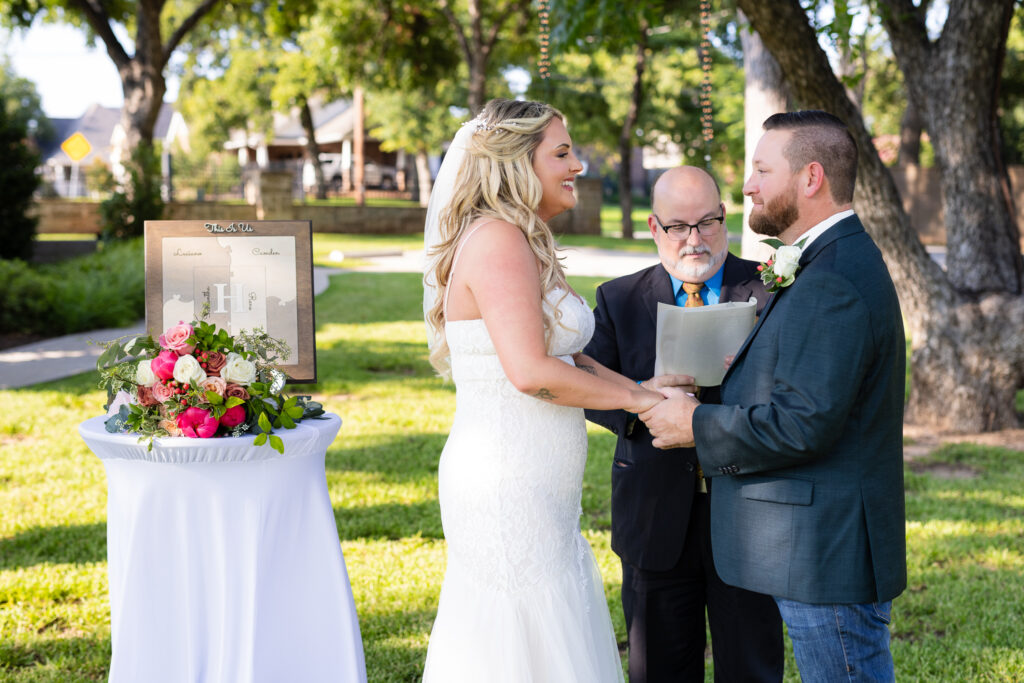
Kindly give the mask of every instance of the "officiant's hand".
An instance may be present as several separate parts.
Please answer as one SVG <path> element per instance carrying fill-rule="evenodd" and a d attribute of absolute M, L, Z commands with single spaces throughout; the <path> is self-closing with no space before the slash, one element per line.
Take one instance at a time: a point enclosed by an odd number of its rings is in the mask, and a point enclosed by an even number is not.
<path fill-rule="evenodd" d="M 699 403 L 695 398 L 689 395 L 683 395 L 667 399 L 659 403 L 648 410 L 639 414 L 653 437 L 652 445 L 658 448 L 665 449 L 679 447 L 690 447 L 694 445 L 694 440 L 692 426 L 692 419 L 694 410 Z"/>
<path fill-rule="evenodd" d="M 668 399 L 683 393 L 693 394 L 697 392 L 694 377 L 687 375 L 659 375 L 641 383 L 641 386 L 649 390 L 661 393 Z M 677 389 L 680 391 L 667 391 L 670 389 Z"/>

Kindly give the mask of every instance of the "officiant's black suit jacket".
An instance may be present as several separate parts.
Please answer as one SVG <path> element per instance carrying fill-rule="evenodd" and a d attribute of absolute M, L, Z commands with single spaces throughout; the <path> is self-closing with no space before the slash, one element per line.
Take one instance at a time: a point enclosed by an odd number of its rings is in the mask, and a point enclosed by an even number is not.
<path fill-rule="evenodd" d="M 624 562 L 647 571 L 665 571 L 673 567 L 681 555 L 696 487 L 697 457 L 693 448 L 659 450 L 651 445 L 652 438 L 643 422 L 625 411 L 586 410 L 588 419 L 614 432 L 618 437 L 612 470 L 612 548 Z M 652 267 L 602 284 L 597 290 L 595 314 L 596 326 L 594 335 L 584 352 L 605 366 L 632 379 L 645 380 L 653 376 L 655 359 L 655 340 L 658 303 L 675 304 L 670 276 L 660 263 Z M 755 296 L 759 314 L 768 298 L 754 263 L 729 254 L 725 260 L 720 302 L 746 301 Z M 703 390 L 701 397 L 702 402 L 718 402 L 718 388 Z"/>
<path fill-rule="evenodd" d="M 825 231 L 803 252 L 794 283 L 775 294 L 724 377 L 720 405 L 698 405 L 692 419 L 696 444 L 704 471 L 712 477 L 711 528 L 715 567 L 725 583 L 805 603 L 861 603 L 889 601 L 905 588 L 906 573 L 902 427 L 905 378 L 906 341 L 895 288 L 880 253 L 856 216 L 849 216 Z"/>

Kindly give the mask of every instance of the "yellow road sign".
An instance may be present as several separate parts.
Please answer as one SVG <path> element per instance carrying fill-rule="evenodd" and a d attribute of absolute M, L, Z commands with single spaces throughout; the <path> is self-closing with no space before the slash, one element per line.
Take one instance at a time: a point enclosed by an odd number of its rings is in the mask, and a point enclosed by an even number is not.
<path fill-rule="evenodd" d="M 92 151 L 92 147 L 86 138 L 81 133 L 77 132 L 68 138 L 61 144 L 61 148 L 68 156 L 73 161 L 77 162 L 83 159 Z"/>

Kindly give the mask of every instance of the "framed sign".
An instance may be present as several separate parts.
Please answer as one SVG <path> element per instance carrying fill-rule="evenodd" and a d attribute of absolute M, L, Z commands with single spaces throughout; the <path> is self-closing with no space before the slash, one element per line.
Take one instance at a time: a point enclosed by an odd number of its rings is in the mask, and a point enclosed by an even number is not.
<path fill-rule="evenodd" d="M 312 277 L 312 229 L 310 221 L 145 221 L 146 310 L 148 331 L 155 339 L 169 327 L 179 322 L 200 319 L 205 303 L 209 305 L 208 321 L 234 335 L 243 330 L 262 328 L 272 337 L 285 341 L 291 350 L 289 358 L 277 365 L 293 382 L 316 383 L 315 328 Z"/>

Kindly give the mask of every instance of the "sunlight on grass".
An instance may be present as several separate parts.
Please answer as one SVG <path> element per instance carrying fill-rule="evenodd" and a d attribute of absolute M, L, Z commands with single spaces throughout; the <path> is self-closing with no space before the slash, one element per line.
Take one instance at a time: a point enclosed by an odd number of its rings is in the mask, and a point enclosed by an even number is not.
<path fill-rule="evenodd" d="M 420 274 L 343 273 L 333 277 L 331 288 L 316 301 L 319 384 L 291 386 L 291 392 L 311 394 L 344 422 L 326 457 L 327 483 L 359 615 L 370 681 L 395 683 L 419 680 L 444 573 L 445 550 L 437 498 L 437 464 L 454 411 L 454 388 L 436 377 L 428 363 L 421 313 Z M 13 682 L 105 680 L 110 649 L 106 553 L 106 480 L 102 465 L 78 437 L 77 424 L 100 413 L 104 397 L 96 388 L 97 374 L 90 374 L 15 391 L 0 391 L 0 645 L 0 680 Z M 949 444 L 906 470 L 909 589 L 895 601 L 892 631 L 897 674 L 900 681 L 970 680 L 1021 681 L 1024 589 L 1024 453 L 978 446 Z M 609 471 L 616 437 L 590 424 L 589 458 L 584 476 L 581 525 L 598 561 L 618 641 L 625 641 L 619 560 L 610 549 Z M 314 240 L 320 252 L 360 246 L 341 235 Z M 573 287 L 592 302 L 600 278 L 570 278 Z M 791 650 L 787 650 L 787 681 L 797 681 Z"/>

